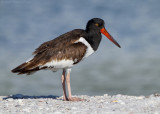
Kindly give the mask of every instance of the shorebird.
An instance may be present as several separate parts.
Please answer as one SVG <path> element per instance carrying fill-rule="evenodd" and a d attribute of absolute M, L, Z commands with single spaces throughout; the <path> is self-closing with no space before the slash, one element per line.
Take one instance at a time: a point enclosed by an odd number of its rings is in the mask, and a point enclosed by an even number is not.
<path fill-rule="evenodd" d="M 58 71 L 56 70 L 62 69 L 63 70 L 61 78 L 63 91 L 63 97 L 64 101 L 79 101 L 83 100 L 83 99 L 76 97 L 72 97 L 70 83 L 70 78 L 71 68 L 78 63 L 86 58 L 90 55 L 94 53 L 98 48 L 102 38 L 101 33 L 105 35 L 108 39 L 120 48 L 120 46 L 113 37 L 109 34 L 105 28 L 105 24 L 103 20 L 99 18 L 94 18 L 90 20 L 89 20 L 86 26 L 86 30 L 80 29 L 75 29 L 64 34 L 63 34 L 56 38 L 52 40 L 45 42 L 38 47 L 33 53 L 34 57 L 31 59 L 25 62 L 14 69 L 11 71 L 14 73 L 31 75 L 32 73 L 40 70 L 49 69 L 53 71 Z M 67 97 L 66 90 L 66 84 L 64 83 L 67 83 L 68 92 L 68 96 Z"/>

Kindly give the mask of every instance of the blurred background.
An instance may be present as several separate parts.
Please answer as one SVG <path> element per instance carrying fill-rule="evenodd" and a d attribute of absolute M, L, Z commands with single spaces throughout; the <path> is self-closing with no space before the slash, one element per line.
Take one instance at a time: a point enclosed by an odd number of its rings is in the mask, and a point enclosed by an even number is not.
<path fill-rule="evenodd" d="M 102 18 L 106 24 L 106 28 L 113 37 L 115 38 L 122 48 L 119 48 L 112 43 L 105 37 L 103 36 L 102 41 L 98 50 L 98 51 L 72 69 L 71 76 L 71 86 L 73 95 L 101 95 L 106 94 L 113 95 L 117 94 L 136 95 L 149 95 L 153 93 L 160 93 L 160 12 L 160 0 L 113 0 L 72 0 L 68 1 L 56 0 L 0 0 L 0 95 L 20 94 L 29 95 L 55 95 L 62 96 L 61 77 L 62 70 L 55 73 L 48 71 L 41 71 L 29 76 L 22 75 L 18 75 L 11 73 L 11 69 L 24 62 L 30 57 L 32 52 L 42 43 L 52 39 L 64 33 L 76 28 L 85 29 L 86 24 L 89 19 L 96 17 Z"/>

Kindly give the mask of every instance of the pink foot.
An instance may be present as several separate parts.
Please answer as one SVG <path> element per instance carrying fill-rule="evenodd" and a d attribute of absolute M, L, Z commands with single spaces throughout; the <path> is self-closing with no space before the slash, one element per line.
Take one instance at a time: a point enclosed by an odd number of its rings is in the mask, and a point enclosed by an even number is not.
<path fill-rule="evenodd" d="M 76 97 L 71 97 L 67 99 L 69 100 L 67 101 L 85 101 L 85 99 L 83 99 Z"/>

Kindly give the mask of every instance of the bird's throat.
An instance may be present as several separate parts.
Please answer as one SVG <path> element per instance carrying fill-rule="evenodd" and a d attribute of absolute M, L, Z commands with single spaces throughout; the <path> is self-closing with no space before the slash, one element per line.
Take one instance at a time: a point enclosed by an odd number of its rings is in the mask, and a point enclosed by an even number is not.
<path fill-rule="evenodd" d="M 102 36 L 101 35 L 100 31 L 96 30 L 97 31 L 93 30 L 86 30 L 87 34 L 87 38 L 86 39 L 93 49 L 95 52 L 97 50 L 101 41 Z"/>

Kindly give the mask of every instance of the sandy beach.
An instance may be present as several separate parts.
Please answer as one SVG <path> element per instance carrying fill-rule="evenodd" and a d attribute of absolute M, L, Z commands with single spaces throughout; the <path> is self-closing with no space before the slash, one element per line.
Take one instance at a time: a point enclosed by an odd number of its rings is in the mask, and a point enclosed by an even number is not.
<path fill-rule="evenodd" d="M 158 94 L 153 94 L 149 96 L 137 96 L 119 95 L 121 94 L 111 96 L 107 94 L 105 94 L 102 96 L 90 96 L 82 95 L 77 97 L 79 97 L 85 99 L 85 101 L 74 102 L 68 101 L 63 101 L 61 97 L 51 95 L 47 96 L 30 96 L 19 94 L 15 94 L 17 95 L 4 96 L 0 96 L 0 114 L 10 114 L 8 113 L 15 114 L 27 114 L 31 113 L 31 114 L 35 113 L 40 114 L 61 114 L 65 113 L 70 114 L 105 114 L 120 114 L 118 113 L 125 114 L 133 114 L 137 113 L 146 114 L 150 113 L 159 114 L 160 112 L 160 95 Z"/>

